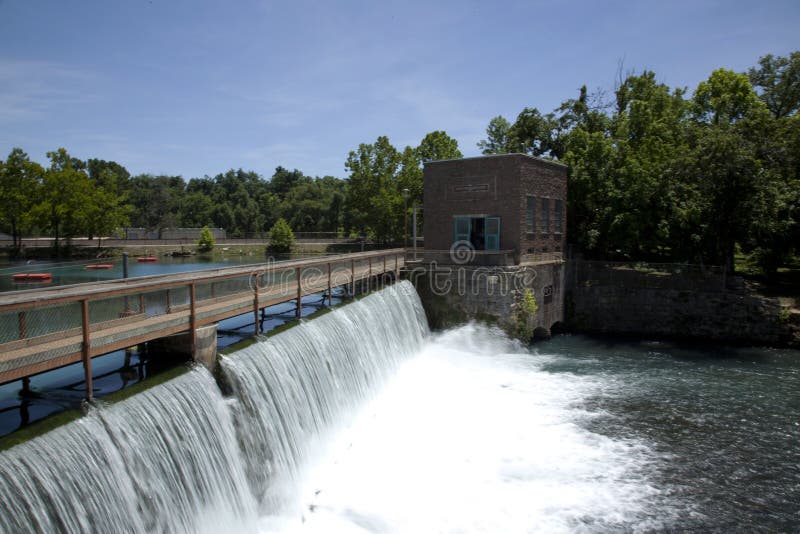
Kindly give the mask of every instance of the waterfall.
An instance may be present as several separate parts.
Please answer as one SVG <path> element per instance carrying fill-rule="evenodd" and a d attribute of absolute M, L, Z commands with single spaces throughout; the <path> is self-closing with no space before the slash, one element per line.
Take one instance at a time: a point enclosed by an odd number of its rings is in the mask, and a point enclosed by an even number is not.
<path fill-rule="evenodd" d="M 422 307 L 411 283 L 401 282 L 224 358 L 221 364 L 234 396 L 225 399 L 211 374 L 201 367 L 117 404 L 93 407 L 87 416 L 0 454 L 0 532 L 258 532 L 259 515 L 285 505 L 298 480 L 301 464 L 314 454 L 315 446 L 339 419 L 379 390 L 401 360 L 420 350 L 428 331 Z"/>
<path fill-rule="evenodd" d="M 230 413 L 211 375 L 202 367 L 115 405 L 93 410 L 88 416 L 5 452 L 0 459 L 0 493 L 4 496 L 0 518 L 0 531 L 7 532 L 166 532 L 215 531 L 223 525 L 245 525 L 255 514 L 255 504 L 249 491 L 234 434 Z"/>
<path fill-rule="evenodd" d="M 301 468 L 335 422 L 341 423 L 341 418 L 362 404 L 369 395 L 378 391 L 403 359 L 419 351 L 428 332 L 426 319 L 414 287 L 409 282 L 402 282 L 366 297 L 353 305 L 342 307 L 329 314 L 305 323 L 265 342 L 253 345 L 221 360 L 222 366 L 237 398 L 235 413 L 236 427 L 246 460 L 248 476 L 256 493 L 270 512 L 287 506 L 287 501 L 296 491 Z"/>

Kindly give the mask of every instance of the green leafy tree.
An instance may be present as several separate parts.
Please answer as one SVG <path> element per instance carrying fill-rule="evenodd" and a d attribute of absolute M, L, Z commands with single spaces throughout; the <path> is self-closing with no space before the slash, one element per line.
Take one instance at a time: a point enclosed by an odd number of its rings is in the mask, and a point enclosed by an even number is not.
<path fill-rule="evenodd" d="M 180 225 L 180 209 L 186 190 L 186 184 L 181 176 L 151 175 L 144 174 L 131 177 L 128 186 L 128 199 L 133 208 L 131 216 L 131 225 L 152 230 L 163 228 L 173 228 Z"/>
<path fill-rule="evenodd" d="M 549 156 L 552 148 L 552 132 L 555 126 L 553 115 L 543 116 L 537 108 L 525 108 L 518 116 L 508 133 L 507 145 L 511 152 L 516 152 L 538 156 Z"/>
<path fill-rule="evenodd" d="M 282 217 L 273 226 L 269 233 L 269 249 L 271 252 L 282 253 L 286 253 L 290 252 L 294 244 L 294 235 L 292 230 L 288 223 Z"/>
<path fill-rule="evenodd" d="M 398 221 L 397 213 L 402 214 L 403 202 L 401 191 L 398 186 L 397 174 L 401 156 L 385 136 L 381 136 L 372 144 L 362 143 L 357 150 L 349 153 L 345 166 L 350 173 L 348 185 L 347 207 L 354 219 L 353 223 L 362 235 L 373 231 L 377 239 L 385 241 L 402 235 L 402 218 Z"/>
<path fill-rule="evenodd" d="M 274 194 L 282 198 L 293 188 L 295 184 L 303 180 L 305 177 L 302 172 L 296 169 L 291 171 L 280 166 L 278 166 L 268 184 L 269 191 Z"/>
<path fill-rule="evenodd" d="M 113 177 L 113 184 L 116 189 L 116 193 L 121 196 L 126 195 L 128 187 L 128 181 L 130 178 L 130 173 L 121 165 L 113 161 L 107 161 L 99 159 L 89 159 L 87 162 L 87 170 L 90 180 L 112 192 L 111 185 L 108 179 Z"/>
<path fill-rule="evenodd" d="M 477 145 L 482 154 L 488 155 L 495 154 L 502 154 L 512 152 L 509 148 L 509 136 L 511 125 L 503 116 L 496 116 L 490 120 L 486 130 L 487 138 L 478 142 Z"/>
<path fill-rule="evenodd" d="M 127 225 L 132 208 L 126 201 L 126 195 L 119 193 L 119 188 L 117 184 L 117 174 L 110 169 L 103 169 L 97 178 L 94 185 L 88 192 L 84 208 L 85 232 L 90 239 L 97 235 L 99 248 L 103 236 L 107 236 L 119 228 Z"/>
<path fill-rule="evenodd" d="M 393 147 L 386 136 L 379 137 L 374 144 L 360 144 L 358 151 L 351 151 L 345 166 L 350 172 L 345 203 L 350 231 L 360 235 L 374 235 L 376 239 L 387 241 L 400 239 L 408 229 L 403 227 L 408 218 L 408 213 L 414 205 L 421 205 L 423 190 L 422 165 L 428 161 L 463 158 L 456 140 L 450 137 L 443 130 L 427 133 L 417 147 L 406 147 L 401 154 Z"/>
<path fill-rule="evenodd" d="M 84 171 L 85 165 L 71 157 L 63 147 L 55 151 L 46 153 L 52 163 L 44 175 L 42 193 L 40 197 L 40 201 L 33 210 L 38 216 L 41 227 L 49 230 L 54 239 L 54 248 L 58 250 L 61 236 L 69 238 L 85 231 L 87 224 L 87 206 L 90 206 L 93 187 L 88 175 Z"/>
<path fill-rule="evenodd" d="M 761 99 L 775 118 L 780 119 L 795 114 L 800 108 L 800 51 L 794 51 L 787 57 L 774 56 L 770 54 L 759 59 L 759 66 L 751 68 L 748 72 L 749 79 L 753 86 L 759 90 Z"/>
<path fill-rule="evenodd" d="M 759 156 L 763 140 L 752 134 L 756 131 L 768 131 L 771 118 L 764 104 L 760 101 L 747 76 L 724 69 L 716 69 L 707 80 L 700 83 L 694 93 L 693 101 L 696 124 L 689 127 L 690 149 L 686 174 L 699 188 L 704 237 L 704 248 L 711 261 L 721 263 L 733 271 L 736 242 L 745 241 L 758 214 L 754 200 L 765 193 L 766 185 L 764 168 Z"/>
<path fill-rule="evenodd" d="M 215 240 L 213 235 L 211 231 L 208 226 L 204 226 L 201 231 L 198 242 L 198 251 L 204 253 L 212 251 L 215 245 Z"/>
<path fill-rule="evenodd" d="M 31 212 L 39 196 L 41 183 L 44 173 L 43 168 L 36 163 L 30 161 L 27 154 L 21 148 L 14 148 L 4 163 L 0 159 L 0 219 L 5 227 L 9 230 L 12 236 L 14 250 L 18 251 L 21 246 L 22 234 L 30 228 L 32 222 Z"/>
<path fill-rule="evenodd" d="M 425 163 L 430 161 L 445 160 L 463 158 L 463 155 L 458 148 L 458 144 L 456 140 L 448 136 L 445 131 L 438 130 L 426 134 L 416 149 L 417 154 L 421 162 Z"/>
<path fill-rule="evenodd" d="M 726 69 L 716 69 L 708 79 L 700 83 L 694 93 L 693 99 L 695 116 L 699 122 L 716 125 L 722 123 L 730 124 L 749 115 L 763 105 L 751 85 L 747 75 Z"/>
<path fill-rule="evenodd" d="M 186 194 L 181 200 L 179 211 L 179 218 L 181 226 L 192 228 L 201 227 L 213 219 L 214 204 L 211 196 L 196 190 Z M 225 226 L 219 225 L 219 227 L 225 228 Z"/>

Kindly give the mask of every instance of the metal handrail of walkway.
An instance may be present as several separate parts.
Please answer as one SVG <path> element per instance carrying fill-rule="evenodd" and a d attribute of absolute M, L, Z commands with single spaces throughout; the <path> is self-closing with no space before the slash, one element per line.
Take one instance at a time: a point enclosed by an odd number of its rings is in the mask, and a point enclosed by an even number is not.
<path fill-rule="evenodd" d="M 192 353 L 197 345 L 196 329 L 239 315 L 254 313 L 255 334 L 258 334 L 260 310 L 282 302 L 297 301 L 297 318 L 301 313 L 303 296 L 321 292 L 330 292 L 335 288 L 387 273 L 398 274 L 405 264 L 406 249 L 393 249 L 326 256 L 321 258 L 293 260 L 61 286 L 12 292 L 0 295 L 0 384 L 30 376 L 82 361 L 87 379 L 87 391 L 91 393 L 91 358 L 170 335 L 191 332 Z"/>

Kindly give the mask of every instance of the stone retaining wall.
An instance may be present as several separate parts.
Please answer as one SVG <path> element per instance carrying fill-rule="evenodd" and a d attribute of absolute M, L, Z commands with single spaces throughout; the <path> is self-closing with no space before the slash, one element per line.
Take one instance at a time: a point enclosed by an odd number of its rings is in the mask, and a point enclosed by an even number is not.
<path fill-rule="evenodd" d="M 530 289 L 539 307 L 531 325 L 542 335 L 546 335 L 555 324 L 564 321 L 564 264 L 561 260 L 532 265 L 501 267 L 482 267 L 463 265 L 439 265 L 435 264 L 408 265 L 407 277 L 413 282 L 420 296 L 432 329 L 440 329 L 456 326 L 470 320 L 486 321 L 507 328 L 513 327 L 513 315 L 515 307 L 525 289 Z"/>
<path fill-rule="evenodd" d="M 654 337 L 683 338 L 729 343 L 780 346 L 800 346 L 800 315 L 781 305 L 777 299 L 749 294 L 746 289 L 730 290 L 708 285 L 706 280 L 692 290 L 686 275 L 674 275 L 683 284 L 665 284 L 661 287 L 648 287 L 647 283 L 635 283 L 630 276 L 609 278 L 605 282 L 597 283 L 598 278 L 588 280 L 573 276 L 577 265 L 571 265 L 567 293 L 567 324 L 570 329 L 577 332 Z"/>

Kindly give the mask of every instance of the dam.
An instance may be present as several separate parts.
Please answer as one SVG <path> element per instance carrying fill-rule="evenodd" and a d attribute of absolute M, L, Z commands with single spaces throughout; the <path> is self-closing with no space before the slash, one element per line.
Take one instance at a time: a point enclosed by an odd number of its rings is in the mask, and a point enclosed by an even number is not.
<path fill-rule="evenodd" d="M 567 335 L 533 347 L 524 346 L 491 327 L 472 322 L 432 334 L 414 286 L 404 280 L 274 336 L 222 357 L 219 377 L 195 365 L 180 376 L 118 403 L 93 405 L 85 417 L 0 453 L 0 532 L 562 532 L 758 529 L 791 530 L 798 526 L 797 388 L 800 384 L 800 365 L 795 351 L 725 353 L 725 349 L 696 349 L 646 341 L 617 343 Z"/>

